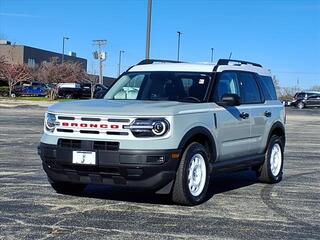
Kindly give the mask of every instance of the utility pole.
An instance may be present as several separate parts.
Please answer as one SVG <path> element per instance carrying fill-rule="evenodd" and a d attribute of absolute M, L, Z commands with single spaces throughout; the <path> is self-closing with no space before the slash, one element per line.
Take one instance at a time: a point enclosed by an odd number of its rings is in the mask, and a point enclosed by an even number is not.
<path fill-rule="evenodd" d="M 232 56 L 232 52 L 230 52 L 229 56 L 229 60 L 230 60 Z"/>
<path fill-rule="evenodd" d="M 145 58 L 148 59 L 149 59 L 150 55 L 150 42 L 151 26 L 151 21 L 152 5 L 152 0 L 148 0 L 148 5 L 147 22 L 146 39 L 146 49 Z"/>
<path fill-rule="evenodd" d="M 107 60 L 106 59 L 106 53 L 102 51 L 107 42 L 107 40 L 93 40 L 93 42 L 97 49 L 98 50 L 94 52 L 94 58 L 98 60 L 99 60 L 99 83 L 102 84 L 103 84 L 103 61 Z"/>
<path fill-rule="evenodd" d="M 121 57 L 122 53 L 126 52 L 122 50 L 120 50 L 119 53 L 119 58 L 118 71 L 118 76 L 120 76 L 121 70 Z"/>
<path fill-rule="evenodd" d="M 62 55 L 61 62 L 63 65 L 64 61 L 64 54 L 65 50 L 64 52 L 65 44 L 65 40 L 67 40 L 71 39 L 67 37 L 63 37 L 62 51 Z"/>
<path fill-rule="evenodd" d="M 177 31 L 178 36 L 178 40 L 177 55 L 177 61 L 179 61 L 180 57 L 180 42 L 181 34 L 183 34 L 179 31 Z"/>
<path fill-rule="evenodd" d="M 212 63 L 214 58 L 213 57 L 214 48 L 211 48 L 211 61 Z"/>

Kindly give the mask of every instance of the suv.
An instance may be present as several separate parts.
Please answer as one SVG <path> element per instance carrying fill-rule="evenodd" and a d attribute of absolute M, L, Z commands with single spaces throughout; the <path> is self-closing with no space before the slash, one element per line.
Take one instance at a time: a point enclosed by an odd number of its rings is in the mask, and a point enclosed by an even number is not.
<path fill-rule="evenodd" d="M 138 188 L 145 190 L 151 190 L 160 194 L 170 194 L 175 203 L 186 205 L 194 205 L 205 201 L 210 179 L 215 173 L 245 169 L 253 169 L 261 182 L 274 183 L 282 181 L 283 155 L 285 144 L 284 107 L 277 99 L 270 72 L 258 64 L 243 61 L 220 59 L 217 64 L 194 64 L 153 60 L 145 60 L 130 68 L 117 79 L 103 99 L 61 103 L 51 106 L 45 115 L 44 132 L 38 149 L 41 157 L 44 169 L 53 188 L 59 193 L 80 193 L 89 183 Z"/>
<path fill-rule="evenodd" d="M 302 109 L 306 107 L 320 107 L 320 92 L 309 91 L 307 92 L 298 92 L 296 93 L 292 102 L 291 105 L 296 107 L 300 109 Z"/>

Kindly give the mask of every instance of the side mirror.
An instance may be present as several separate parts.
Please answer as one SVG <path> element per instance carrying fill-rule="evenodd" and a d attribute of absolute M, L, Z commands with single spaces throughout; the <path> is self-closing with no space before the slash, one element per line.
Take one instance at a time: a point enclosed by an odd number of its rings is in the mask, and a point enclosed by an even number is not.
<path fill-rule="evenodd" d="M 222 100 L 221 104 L 224 106 L 239 106 L 240 104 L 240 96 L 236 94 L 226 94 L 222 96 Z"/>

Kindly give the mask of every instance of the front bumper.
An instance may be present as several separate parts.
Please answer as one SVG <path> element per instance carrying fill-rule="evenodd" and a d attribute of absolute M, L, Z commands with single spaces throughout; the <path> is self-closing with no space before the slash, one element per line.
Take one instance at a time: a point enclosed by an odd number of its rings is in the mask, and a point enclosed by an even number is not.
<path fill-rule="evenodd" d="M 63 146 L 40 143 L 38 148 L 38 152 L 42 160 L 43 167 L 49 178 L 54 181 L 63 182 L 83 183 L 88 184 L 101 184 L 137 188 L 148 190 L 158 190 L 166 186 L 172 185 L 180 159 L 176 157 L 180 155 L 179 150 L 156 150 L 152 151 L 134 150 L 109 150 L 94 149 L 90 141 L 82 141 L 81 147 Z M 96 165 L 81 165 L 72 163 L 73 151 L 92 151 L 96 152 Z M 162 157 L 163 161 L 155 161 Z M 172 157 L 173 152 L 175 155 L 175 160 Z"/>

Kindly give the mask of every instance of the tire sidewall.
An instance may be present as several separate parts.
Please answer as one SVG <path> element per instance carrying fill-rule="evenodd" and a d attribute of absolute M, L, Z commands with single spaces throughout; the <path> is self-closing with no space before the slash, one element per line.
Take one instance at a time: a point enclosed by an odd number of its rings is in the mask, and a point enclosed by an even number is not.
<path fill-rule="evenodd" d="M 299 102 L 297 105 L 297 106 L 299 109 L 303 109 L 305 106 L 303 102 Z"/>
<path fill-rule="evenodd" d="M 266 154 L 267 166 L 267 170 L 269 178 L 275 183 L 279 182 L 282 180 L 283 172 L 284 157 L 283 142 L 282 142 L 280 137 L 278 136 L 272 136 L 269 142 L 268 147 Z M 275 144 L 279 144 L 279 145 L 281 149 L 281 166 L 278 175 L 274 176 L 271 170 L 271 155 L 272 149 Z"/>
<path fill-rule="evenodd" d="M 208 154 L 202 144 L 197 143 L 193 143 L 188 146 L 183 155 L 184 161 L 183 171 L 183 175 L 182 179 L 184 192 L 189 201 L 194 204 L 198 204 L 202 202 L 206 197 L 209 184 L 210 175 L 209 171 Z M 200 195 L 196 196 L 193 196 L 190 191 L 188 185 L 188 172 L 190 163 L 193 156 L 198 153 L 202 155 L 202 158 L 203 156 L 206 167 L 206 178 L 204 187 Z"/>

